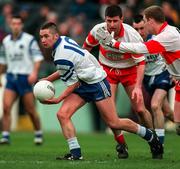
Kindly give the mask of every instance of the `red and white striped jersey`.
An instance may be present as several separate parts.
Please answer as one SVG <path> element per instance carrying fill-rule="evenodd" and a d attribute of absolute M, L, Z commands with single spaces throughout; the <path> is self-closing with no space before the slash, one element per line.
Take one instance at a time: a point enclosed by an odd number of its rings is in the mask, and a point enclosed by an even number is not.
<path fill-rule="evenodd" d="M 130 53 L 145 54 L 149 53 L 152 54 L 159 53 L 163 56 L 167 63 L 169 72 L 178 79 L 180 79 L 180 31 L 176 27 L 168 25 L 166 21 L 162 26 L 159 31 L 159 34 L 157 35 L 151 40 L 147 42 L 143 43 L 134 43 L 120 42 L 116 42 L 114 47 L 120 51 L 121 53 L 125 53 L 129 52 Z"/>
<path fill-rule="evenodd" d="M 101 27 L 107 29 L 107 25 L 104 21 L 104 23 L 102 23 L 95 25 L 89 33 L 83 45 L 86 49 L 86 47 L 91 48 L 100 44 L 99 55 L 99 59 L 100 63 L 106 65 L 110 67 L 117 68 L 126 68 L 134 66 L 138 63 L 146 59 L 144 57 L 143 55 L 126 53 L 122 52 L 124 53 L 119 52 L 119 50 L 111 48 L 110 48 L 107 46 L 106 46 L 97 40 L 97 30 Z M 123 23 L 121 26 L 121 31 L 120 29 L 119 38 L 116 40 L 123 42 L 143 42 L 143 40 L 139 34 L 135 29 L 128 25 Z"/>

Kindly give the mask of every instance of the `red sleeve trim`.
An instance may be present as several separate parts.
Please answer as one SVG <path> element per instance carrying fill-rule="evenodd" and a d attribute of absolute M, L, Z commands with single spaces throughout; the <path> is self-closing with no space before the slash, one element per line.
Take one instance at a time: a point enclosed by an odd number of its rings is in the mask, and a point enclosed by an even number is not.
<path fill-rule="evenodd" d="M 87 39 L 88 43 L 94 46 L 98 44 L 99 42 L 99 41 L 95 39 L 95 38 L 91 33 L 91 31 L 88 35 L 86 41 Z"/>
<path fill-rule="evenodd" d="M 83 48 L 86 48 L 84 49 L 88 48 L 92 48 L 92 46 L 88 45 L 85 41 L 83 44 Z"/>
<path fill-rule="evenodd" d="M 116 41 L 114 45 L 114 48 L 119 49 L 120 45 L 120 42 Z"/>
<path fill-rule="evenodd" d="M 138 61 L 138 65 L 145 65 L 146 63 L 144 59 L 143 61 L 139 62 Z"/>
<path fill-rule="evenodd" d="M 152 40 L 149 41 L 144 43 L 146 46 L 150 54 L 163 52 L 166 51 L 165 47 L 161 45 L 158 41 Z"/>

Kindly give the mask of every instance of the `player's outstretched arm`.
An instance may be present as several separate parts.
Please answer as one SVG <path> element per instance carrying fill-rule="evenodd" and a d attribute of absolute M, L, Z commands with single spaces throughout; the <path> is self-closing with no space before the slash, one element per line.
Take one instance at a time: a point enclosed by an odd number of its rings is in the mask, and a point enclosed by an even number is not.
<path fill-rule="evenodd" d="M 116 41 L 113 37 L 113 35 L 108 32 L 109 31 L 102 29 L 104 28 L 100 28 L 99 30 L 98 28 L 97 35 L 97 39 L 103 44 L 112 48 L 118 49 L 121 53 L 125 53 L 140 54 L 145 54 L 150 53 L 149 50 L 147 49 L 152 48 L 154 48 L 154 46 L 150 44 L 148 47 L 145 43 L 138 42 L 134 43 L 126 42 L 122 42 Z M 158 53 L 153 51 L 154 52 L 150 52 L 153 53 Z M 149 43 L 148 41 L 147 43 Z"/>

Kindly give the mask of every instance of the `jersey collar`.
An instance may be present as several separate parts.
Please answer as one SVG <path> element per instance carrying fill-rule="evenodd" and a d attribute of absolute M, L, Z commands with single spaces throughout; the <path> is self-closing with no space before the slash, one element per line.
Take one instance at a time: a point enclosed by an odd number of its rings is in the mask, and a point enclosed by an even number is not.
<path fill-rule="evenodd" d="M 20 40 L 23 34 L 23 32 L 21 32 L 15 41 Z M 15 40 L 13 38 L 12 32 L 10 35 L 11 40 Z"/>
<path fill-rule="evenodd" d="M 62 40 L 61 37 L 59 37 L 53 46 L 53 50 L 55 50 L 59 44 L 60 44 Z"/>
<path fill-rule="evenodd" d="M 161 26 L 159 31 L 158 34 L 161 32 L 162 32 L 162 30 L 169 24 L 166 22 L 164 22 L 162 26 Z"/>
<path fill-rule="evenodd" d="M 119 37 L 123 37 L 124 35 L 124 28 L 123 24 L 121 24 L 121 28 L 119 33 Z"/>

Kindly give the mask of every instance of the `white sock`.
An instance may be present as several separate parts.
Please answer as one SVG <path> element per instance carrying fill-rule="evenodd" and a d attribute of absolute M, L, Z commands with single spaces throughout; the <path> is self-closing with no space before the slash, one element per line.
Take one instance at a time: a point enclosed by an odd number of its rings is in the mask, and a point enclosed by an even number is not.
<path fill-rule="evenodd" d="M 165 129 L 155 129 L 155 131 L 158 137 L 165 136 Z"/>
<path fill-rule="evenodd" d="M 144 137 L 146 133 L 146 128 L 138 124 L 138 129 L 137 134 L 141 136 L 142 137 Z"/>
<path fill-rule="evenodd" d="M 38 130 L 33 133 L 36 135 L 42 135 L 43 134 L 42 130 Z"/>
<path fill-rule="evenodd" d="M 3 131 L 2 134 L 2 136 L 6 136 L 5 137 L 10 135 L 10 132 L 8 131 Z"/>
<path fill-rule="evenodd" d="M 72 137 L 74 138 L 67 139 L 67 144 L 68 142 L 69 148 L 70 150 L 78 148 L 80 148 L 80 146 L 78 142 L 77 137 Z"/>

